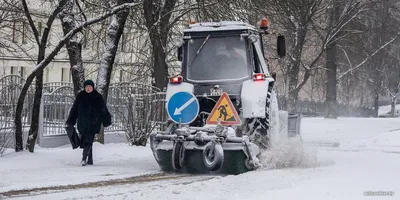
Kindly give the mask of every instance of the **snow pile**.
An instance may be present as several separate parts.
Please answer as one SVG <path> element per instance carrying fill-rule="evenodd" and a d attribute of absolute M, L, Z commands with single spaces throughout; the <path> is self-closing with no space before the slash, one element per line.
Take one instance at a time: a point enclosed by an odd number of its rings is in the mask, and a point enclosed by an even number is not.
<path fill-rule="evenodd" d="M 387 105 L 385 106 L 380 106 L 379 109 L 378 113 L 379 115 L 384 114 L 390 113 L 391 109 L 391 105 Z M 395 108 L 395 110 L 400 110 L 400 104 L 397 104 Z"/>
<path fill-rule="evenodd" d="M 300 137 L 288 138 L 287 142 L 283 142 L 273 145 L 273 148 L 262 152 L 260 157 L 260 161 L 262 165 L 261 169 L 265 170 L 287 168 L 295 168 L 299 167 L 302 168 L 315 167 L 320 166 L 317 157 L 317 151 L 310 148 L 305 149 L 302 142 Z"/>
<path fill-rule="evenodd" d="M 400 128 L 398 129 L 393 130 L 386 132 L 384 132 L 375 136 L 361 140 L 354 141 L 350 142 L 345 146 L 343 146 L 343 149 L 351 150 L 355 150 L 359 151 L 363 150 L 378 151 L 387 152 L 400 153 Z"/>
<path fill-rule="evenodd" d="M 335 119 L 313 118 L 303 118 L 301 126 L 301 135 L 305 145 L 332 147 L 339 147 L 343 148 L 352 146 L 354 142 L 364 140 L 385 132 L 389 132 L 400 128 L 400 118 L 341 118 Z"/>

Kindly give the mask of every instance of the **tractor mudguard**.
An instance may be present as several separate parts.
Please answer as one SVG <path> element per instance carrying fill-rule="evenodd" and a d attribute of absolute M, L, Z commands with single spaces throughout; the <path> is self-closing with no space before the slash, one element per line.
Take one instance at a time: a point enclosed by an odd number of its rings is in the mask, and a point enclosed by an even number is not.
<path fill-rule="evenodd" d="M 241 93 L 242 111 L 244 119 L 245 118 L 265 118 L 266 108 L 266 104 L 267 96 L 268 92 L 269 82 L 268 80 L 258 81 L 250 80 L 248 80 L 243 82 Z"/>

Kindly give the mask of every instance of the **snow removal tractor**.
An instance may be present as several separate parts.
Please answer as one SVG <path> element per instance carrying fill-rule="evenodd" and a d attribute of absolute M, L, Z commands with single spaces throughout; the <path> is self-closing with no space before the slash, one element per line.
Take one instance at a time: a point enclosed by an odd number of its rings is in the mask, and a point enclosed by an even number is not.
<path fill-rule="evenodd" d="M 259 159 L 262 151 L 267 150 L 273 145 L 299 133 L 300 116 L 283 111 L 279 111 L 274 86 L 276 75 L 271 73 L 265 60 L 262 36 L 275 34 L 269 34 L 267 18 L 262 18 L 259 29 L 246 23 L 233 21 L 192 23 L 184 30 L 183 39 L 176 42 L 178 49 L 178 58 L 182 62 L 180 75 L 170 77 L 166 92 L 166 108 L 168 115 L 168 121 L 162 130 L 150 134 L 150 145 L 154 156 L 162 170 L 169 172 L 194 173 L 209 173 L 238 174 L 257 169 L 261 164 Z M 277 53 L 280 58 L 284 57 L 286 53 L 284 36 L 277 34 Z"/>

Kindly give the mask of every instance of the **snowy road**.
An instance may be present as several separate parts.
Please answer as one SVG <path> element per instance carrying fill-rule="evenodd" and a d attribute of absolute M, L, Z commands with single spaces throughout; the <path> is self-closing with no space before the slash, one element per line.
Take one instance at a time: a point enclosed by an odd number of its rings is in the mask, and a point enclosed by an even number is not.
<path fill-rule="evenodd" d="M 289 150 L 283 146 L 264 155 L 265 169 L 234 176 L 214 177 L 209 176 L 181 177 L 174 177 L 163 180 L 107 185 L 68 190 L 50 191 L 46 194 L 16 197 L 11 199 L 147 199 L 188 199 L 192 200 L 221 199 L 311 199 L 400 199 L 400 185 L 397 180 L 400 175 L 400 119 L 350 119 L 329 120 L 312 118 L 303 120 L 302 129 L 304 144 L 304 148 L 294 143 Z M 103 155 L 97 158 L 98 165 L 83 167 L 78 165 L 80 151 L 72 151 L 67 147 L 52 149 L 38 149 L 37 153 L 31 155 L 27 153 L 17 154 L 13 153 L 0 159 L 0 193 L 18 189 L 59 185 L 77 184 L 92 181 L 108 180 L 117 178 L 121 179 L 137 175 L 160 172 L 148 148 L 129 147 L 122 144 L 108 144 L 104 146 L 97 145 L 97 155 Z M 384 196 L 364 196 L 372 192 L 386 192 Z M 12 166 L 18 168 L 11 171 Z M 39 158 L 39 163 L 35 162 Z"/>

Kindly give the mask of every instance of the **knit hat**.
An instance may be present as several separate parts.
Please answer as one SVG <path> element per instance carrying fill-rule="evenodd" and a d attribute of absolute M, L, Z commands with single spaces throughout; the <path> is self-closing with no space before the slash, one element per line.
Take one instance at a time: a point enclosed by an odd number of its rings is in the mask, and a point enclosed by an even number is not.
<path fill-rule="evenodd" d="M 91 80 L 86 80 L 84 83 L 84 87 L 86 87 L 87 85 L 91 85 L 94 89 L 94 82 Z"/>

